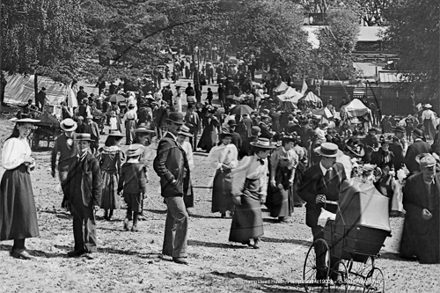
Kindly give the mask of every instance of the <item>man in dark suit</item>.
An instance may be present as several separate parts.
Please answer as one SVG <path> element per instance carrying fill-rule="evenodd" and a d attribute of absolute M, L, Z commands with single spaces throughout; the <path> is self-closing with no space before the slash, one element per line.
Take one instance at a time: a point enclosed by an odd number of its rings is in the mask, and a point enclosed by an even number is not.
<path fill-rule="evenodd" d="M 334 201 L 338 201 L 340 191 L 341 183 L 347 179 L 343 165 L 336 162 L 336 158 L 338 151 L 338 147 L 336 144 L 324 142 L 318 147 L 317 152 L 321 157 L 320 162 L 312 166 L 304 172 L 303 178 L 298 190 L 298 194 L 306 203 L 306 225 L 310 227 L 312 231 L 314 240 L 324 237 L 323 227 L 317 224 L 322 208 L 327 200 Z M 320 271 L 319 268 L 324 269 L 324 260 L 317 258 L 318 274 L 317 279 L 325 279 L 325 270 Z M 327 205 L 325 208 L 331 212 L 336 213 L 337 206 L 331 205 Z M 316 254 L 318 255 L 323 251 L 323 247 L 317 248 Z"/>
<path fill-rule="evenodd" d="M 231 139 L 231 143 L 235 145 L 238 151 L 239 150 L 240 150 L 242 143 L 242 139 L 239 133 L 236 132 L 236 130 L 237 124 L 235 120 L 229 120 L 228 123 L 229 130 L 232 135 Z"/>
<path fill-rule="evenodd" d="M 412 131 L 414 143 L 409 146 L 406 153 L 404 161 L 406 166 L 410 172 L 410 175 L 420 172 L 420 167 L 416 160 L 417 155 L 424 153 L 429 153 L 430 149 L 430 145 L 426 142 L 424 140 L 424 135 L 423 131 L 417 128 L 416 128 Z"/>
<path fill-rule="evenodd" d="M 36 100 L 36 106 L 38 107 L 39 111 L 44 112 L 44 108 L 46 101 L 46 89 L 47 88 L 43 87 L 41 89 L 36 96 L 35 102 Z"/>
<path fill-rule="evenodd" d="M 252 147 L 251 143 L 257 142 L 260 135 L 261 129 L 257 126 L 253 126 L 251 129 L 251 136 L 244 140 L 239 151 L 239 159 L 241 159 L 245 156 L 249 156 L 252 155 Z"/>
<path fill-rule="evenodd" d="M 187 243 L 188 221 L 188 215 L 183 198 L 185 186 L 189 186 L 187 181 L 190 177 L 185 175 L 190 173 L 185 152 L 177 142 L 177 136 L 180 129 L 184 123 L 183 116 L 180 112 L 171 112 L 167 119 L 168 127 L 168 131 L 158 144 L 157 153 L 153 166 L 155 171 L 160 178 L 161 190 L 161 195 L 165 198 L 165 202 L 167 206 L 167 216 L 165 226 L 164 240 L 162 253 L 163 255 L 172 257 L 174 262 L 181 264 L 187 264 Z"/>
<path fill-rule="evenodd" d="M 436 164 L 436 160 L 430 153 L 424 153 L 417 156 L 416 160 L 419 165 L 421 172 L 408 178 L 403 191 L 403 206 L 406 212 L 401 242 L 400 243 L 400 252 L 403 257 L 410 258 L 415 256 L 421 263 L 440 263 L 440 243 L 439 239 L 440 223 L 439 197 L 440 193 L 440 173 L 435 174 Z"/>
<path fill-rule="evenodd" d="M 68 257 L 77 257 L 86 254 L 87 258 L 92 258 L 91 253 L 97 252 L 97 245 L 95 211 L 99 210 L 102 188 L 102 180 L 100 168 L 98 160 L 91 154 L 90 149 L 91 138 L 90 134 L 82 133 L 78 133 L 75 137 L 75 143 L 77 147 L 77 155 L 69 158 L 69 168 L 66 179 L 62 184 L 64 195 L 64 204 L 69 207 L 73 215 L 73 226 L 75 245 L 74 250 L 68 253 Z"/>
<path fill-rule="evenodd" d="M 404 139 L 405 131 L 404 127 L 400 126 L 397 127 L 393 129 L 394 133 L 394 135 L 392 139 L 392 141 L 389 146 L 389 150 L 394 154 L 394 161 L 393 159 L 394 168 L 396 172 L 403 167 L 404 161 L 404 155 L 405 143 Z"/>

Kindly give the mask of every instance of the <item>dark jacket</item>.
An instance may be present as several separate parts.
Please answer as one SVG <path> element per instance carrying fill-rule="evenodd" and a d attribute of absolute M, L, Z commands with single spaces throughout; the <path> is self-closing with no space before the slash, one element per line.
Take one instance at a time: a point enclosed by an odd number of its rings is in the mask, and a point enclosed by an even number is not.
<path fill-rule="evenodd" d="M 60 153 L 60 156 L 58 162 L 58 170 L 61 171 L 67 171 L 69 168 L 69 159 L 75 156 L 76 156 L 77 151 L 76 150 L 75 142 L 74 144 L 73 142 L 71 146 L 68 145 L 67 141 L 67 137 L 64 133 L 59 136 L 55 139 L 54 147 L 51 154 L 51 167 L 52 171 L 55 171 L 56 162 L 57 154 Z"/>
<path fill-rule="evenodd" d="M 420 173 L 408 178 L 403 191 L 403 206 L 406 212 L 402 236 L 400 246 L 400 251 L 403 256 L 409 257 L 415 255 L 419 259 L 420 263 L 440 263 L 439 251 L 440 253 L 439 232 L 440 224 L 439 207 L 440 175 L 435 175 L 435 182 L 432 186 L 429 193 L 427 186 L 423 181 L 423 175 Z M 427 208 L 433 216 L 430 220 L 424 220 L 422 217 L 422 209 Z M 432 200 L 430 201 L 428 196 L 431 191 Z"/>
<path fill-rule="evenodd" d="M 184 150 L 180 146 L 168 132 L 158 144 L 157 155 L 155 159 L 155 171 L 160 178 L 161 190 L 161 195 L 164 197 L 183 196 L 184 184 L 185 186 L 184 178 L 188 180 L 189 176 L 183 176 L 189 172 L 188 164 Z M 172 180 L 176 180 L 174 184 Z"/>
<path fill-rule="evenodd" d="M 78 156 L 75 156 L 69 159 L 69 168 L 67 178 L 62 184 L 64 195 L 63 203 L 68 200 L 73 205 L 81 205 L 86 206 L 94 205 L 99 206 L 101 200 L 102 184 L 102 180 L 99 162 L 92 154 L 88 153 L 84 159 L 80 161 Z"/>
<path fill-rule="evenodd" d="M 147 190 L 146 189 L 146 177 L 144 167 L 144 165 L 140 163 L 129 163 L 127 162 L 122 165 L 121 174 L 119 178 L 118 187 L 118 193 L 123 190 L 124 193 L 137 194 L 142 194 L 140 193 L 146 194 Z"/>
<path fill-rule="evenodd" d="M 316 204 L 315 202 L 317 194 L 324 194 L 328 200 L 337 201 L 339 198 L 341 183 L 347 178 L 345 172 L 343 165 L 340 163 L 335 163 L 332 171 L 326 171 L 331 173 L 329 183 L 325 183 L 323 173 L 318 163 L 306 170 L 298 189 L 298 195 L 307 202 L 306 207 L 306 225 L 310 227 L 314 227 L 318 225 L 318 220 L 323 204 Z M 332 212 L 336 213 L 336 207 L 332 205 L 327 205 L 326 209 Z"/>
<path fill-rule="evenodd" d="M 430 149 L 430 145 L 428 143 L 421 140 L 416 140 L 413 144 L 408 147 L 405 157 L 404 162 L 410 172 L 410 174 L 413 174 L 417 172 L 420 172 L 420 168 L 418 163 L 416 162 L 415 157 L 420 154 L 425 153 L 429 153 Z"/>

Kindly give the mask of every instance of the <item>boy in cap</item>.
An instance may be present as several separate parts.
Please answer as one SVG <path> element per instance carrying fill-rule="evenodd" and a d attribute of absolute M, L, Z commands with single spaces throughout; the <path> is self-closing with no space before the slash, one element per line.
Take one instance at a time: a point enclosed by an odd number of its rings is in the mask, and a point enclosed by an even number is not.
<path fill-rule="evenodd" d="M 99 209 L 99 205 L 101 200 L 102 184 L 102 180 L 99 162 L 90 152 L 91 136 L 87 133 L 77 133 L 74 139 L 77 149 L 77 155 L 70 158 L 68 163 L 69 167 L 66 180 L 62 184 L 64 195 L 64 201 L 65 205 L 70 207 L 73 215 L 73 228 L 75 243 L 74 250 L 67 254 L 68 257 L 77 257 L 85 254 L 89 258 L 93 258 L 90 254 L 97 251 L 96 223 L 95 212 Z"/>

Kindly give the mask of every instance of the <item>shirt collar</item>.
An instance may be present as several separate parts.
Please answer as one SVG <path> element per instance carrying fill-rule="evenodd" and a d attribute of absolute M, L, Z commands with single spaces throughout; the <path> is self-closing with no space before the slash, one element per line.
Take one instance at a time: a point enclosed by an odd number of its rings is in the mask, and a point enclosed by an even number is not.
<path fill-rule="evenodd" d="M 323 166 L 321 162 L 320 161 L 319 165 L 322 172 L 324 176 L 326 175 L 327 171 L 333 170 L 332 169 L 332 167 L 331 167 L 328 169 L 327 169 Z"/>
<path fill-rule="evenodd" d="M 177 140 L 177 136 L 170 132 L 167 132 L 167 134 L 169 134 L 176 142 Z"/>

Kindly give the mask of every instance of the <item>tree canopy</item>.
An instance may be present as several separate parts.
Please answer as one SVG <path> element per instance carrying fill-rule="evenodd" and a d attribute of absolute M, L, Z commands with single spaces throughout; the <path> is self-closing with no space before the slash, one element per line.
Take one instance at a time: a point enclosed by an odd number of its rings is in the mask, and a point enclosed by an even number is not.
<path fill-rule="evenodd" d="M 392 2 L 386 12 L 386 17 L 389 22 L 389 29 L 386 34 L 387 45 L 390 50 L 398 53 L 400 59 L 397 66 L 398 70 L 402 73 L 406 80 L 410 81 L 413 87 L 418 93 L 427 98 L 439 97 L 439 69 L 440 62 L 439 58 L 440 54 L 439 50 L 440 46 L 439 34 L 440 18 L 439 1 L 407 0 L 400 0 Z"/>

